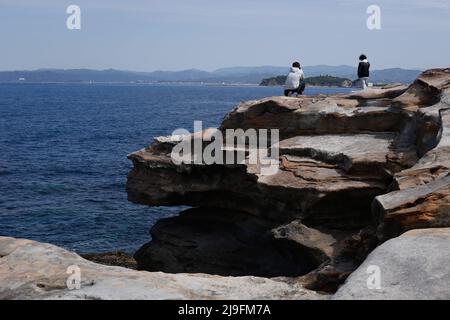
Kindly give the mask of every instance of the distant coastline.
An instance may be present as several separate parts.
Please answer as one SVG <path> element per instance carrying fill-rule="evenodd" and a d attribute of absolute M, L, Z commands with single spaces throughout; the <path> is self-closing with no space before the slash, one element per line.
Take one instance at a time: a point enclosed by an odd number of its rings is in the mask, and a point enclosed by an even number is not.
<path fill-rule="evenodd" d="M 261 66 L 263 67 L 239 67 L 219 69 L 211 72 L 193 69 L 178 71 L 164 71 L 142 72 L 116 70 L 112 69 L 102 70 L 80 69 L 48 69 L 12 71 L 0 71 L 0 83 L 110 83 L 163 84 L 202 84 L 225 85 L 259 85 L 265 79 L 286 75 L 288 71 L 288 67 Z M 410 83 L 420 74 L 422 70 L 413 70 L 394 68 L 395 69 L 373 70 L 371 74 L 371 81 L 375 83 Z M 304 67 L 307 77 L 319 77 L 324 75 L 351 80 L 356 79 L 356 67 L 348 66 L 330 66 L 323 65 L 317 66 Z"/>
<path fill-rule="evenodd" d="M 93 82 L 87 81 L 25 81 L 27 82 L 19 81 L 0 81 L 0 85 L 12 85 L 10 84 L 19 85 L 38 85 L 36 84 L 45 85 L 87 85 L 85 86 L 94 85 L 126 85 L 159 86 L 157 85 L 166 86 L 209 86 L 232 87 L 260 87 L 260 84 L 250 83 L 231 83 L 209 82 L 185 82 L 181 81 L 165 82 L 138 82 L 130 81 L 132 82 L 118 81 L 97 81 Z"/>
<path fill-rule="evenodd" d="M 351 88 L 355 83 L 350 79 L 337 77 L 326 75 L 321 76 L 305 78 L 306 86 L 311 87 L 328 87 L 347 88 Z M 263 79 L 259 86 L 283 86 L 286 80 L 286 76 L 279 76 L 275 77 Z"/>

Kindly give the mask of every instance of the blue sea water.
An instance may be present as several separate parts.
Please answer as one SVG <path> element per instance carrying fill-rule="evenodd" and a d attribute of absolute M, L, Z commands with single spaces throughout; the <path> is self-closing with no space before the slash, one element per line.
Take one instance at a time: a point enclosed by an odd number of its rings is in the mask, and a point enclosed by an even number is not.
<path fill-rule="evenodd" d="M 122 250 L 132 253 L 149 240 L 148 230 L 158 219 L 178 214 L 181 208 L 149 207 L 128 203 L 125 189 L 127 174 L 131 168 L 131 163 L 126 159 L 127 154 L 142 148 L 152 142 L 153 136 L 168 135 L 176 128 L 185 128 L 193 131 L 193 120 L 202 120 L 205 126 L 217 126 L 225 114 L 241 101 L 281 94 L 281 88 L 272 87 L 183 85 L 59 84 L 0 84 L 0 235 L 31 239 L 55 244 L 82 253 L 91 253 Z M 344 92 L 348 89 L 307 88 L 306 94 Z"/>

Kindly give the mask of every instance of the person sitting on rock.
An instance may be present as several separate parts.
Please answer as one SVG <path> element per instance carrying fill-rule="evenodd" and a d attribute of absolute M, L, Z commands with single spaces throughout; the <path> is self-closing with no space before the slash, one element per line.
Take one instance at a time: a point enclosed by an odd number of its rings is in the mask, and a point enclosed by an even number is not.
<path fill-rule="evenodd" d="M 359 61 L 358 72 L 358 77 L 361 84 L 363 90 L 366 90 L 368 87 L 368 79 L 370 74 L 369 69 L 370 71 L 370 63 L 369 63 L 366 55 L 362 54 L 359 58 L 360 62 Z"/>
<path fill-rule="evenodd" d="M 285 96 L 289 96 L 293 93 L 297 93 L 297 96 L 302 95 L 305 88 L 304 73 L 299 62 L 294 62 L 287 77 L 285 84 L 285 89 L 284 94 Z"/>

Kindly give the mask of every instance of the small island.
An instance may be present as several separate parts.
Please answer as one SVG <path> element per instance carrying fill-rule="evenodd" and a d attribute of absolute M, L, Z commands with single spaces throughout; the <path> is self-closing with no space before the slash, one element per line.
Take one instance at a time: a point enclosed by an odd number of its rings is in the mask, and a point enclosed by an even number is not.
<path fill-rule="evenodd" d="M 308 86 L 334 87 L 349 88 L 353 86 L 353 82 L 351 79 L 336 77 L 328 75 L 320 75 L 322 76 L 309 77 L 305 79 L 307 87 Z M 259 86 L 283 86 L 286 80 L 286 76 L 276 76 L 278 77 L 267 78 L 262 80 Z"/>

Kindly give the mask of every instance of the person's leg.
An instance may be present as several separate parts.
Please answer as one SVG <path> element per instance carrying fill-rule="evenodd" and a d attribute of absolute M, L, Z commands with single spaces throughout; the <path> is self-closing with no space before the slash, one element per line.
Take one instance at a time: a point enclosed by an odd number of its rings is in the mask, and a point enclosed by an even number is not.
<path fill-rule="evenodd" d="M 363 90 L 366 90 L 367 88 L 366 78 L 360 78 L 361 86 Z"/>
<path fill-rule="evenodd" d="M 305 89 L 306 83 L 302 81 L 300 84 L 300 85 L 297 92 L 298 95 L 303 95 L 303 93 Z"/>

